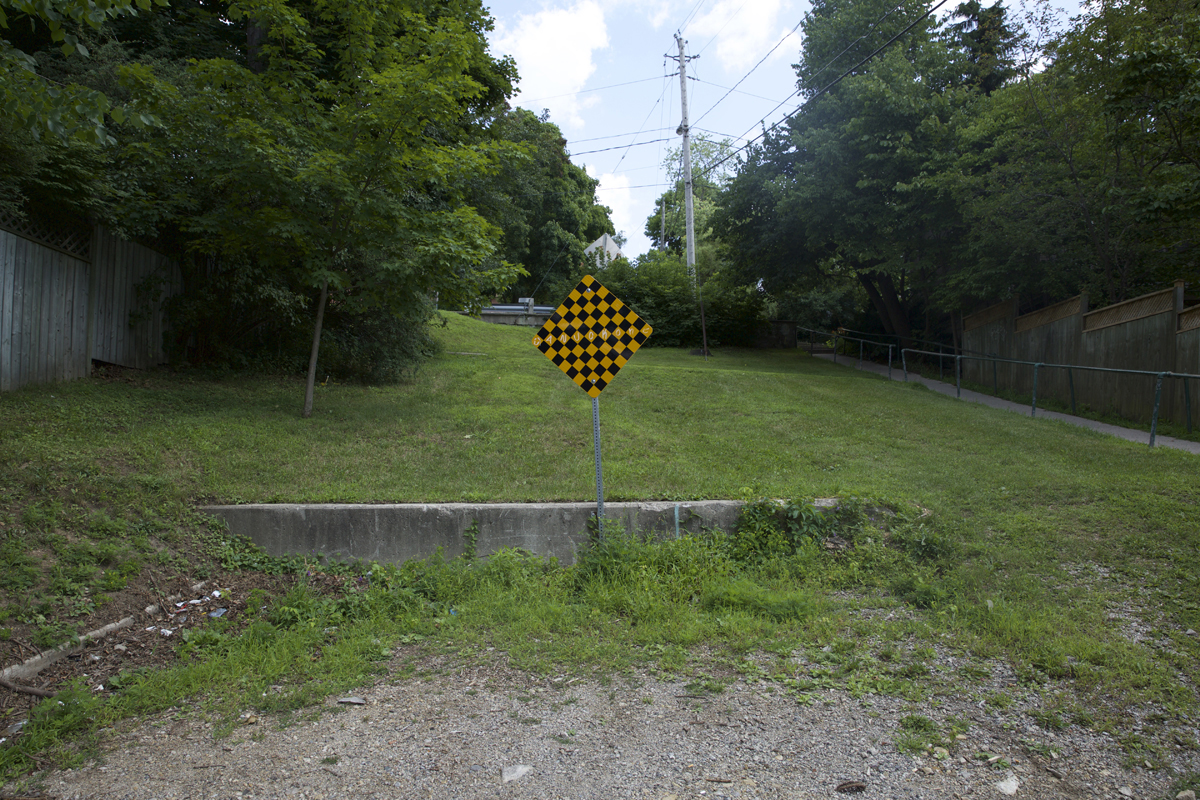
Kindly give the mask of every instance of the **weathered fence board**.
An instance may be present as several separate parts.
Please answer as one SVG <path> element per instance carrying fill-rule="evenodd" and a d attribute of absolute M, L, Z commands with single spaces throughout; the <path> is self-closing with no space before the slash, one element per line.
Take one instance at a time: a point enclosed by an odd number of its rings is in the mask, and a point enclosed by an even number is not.
<path fill-rule="evenodd" d="M 46 231 L 29 226 L 17 226 L 23 233 L 0 228 L 0 391 L 14 390 L 26 384 L 69 380 L 87 376 L 93 359 L 124 366 L 146 368 L 165 362 L 162 340 L 166 327 L 162 301 L 177 291 L 181 281 L 179 270 L 166 256 L 134 243 L 122 241 L 101 228 L 94 229 L 89 247 L 79 241 L 79 232 L 70 230 L 71 253 L 59 243 L 32 240 L 29 236 L 49 237 Z"/>
<path fill-rule="evenodd" d="M 1102 368 L 1199 374 L 1200 370 L 1200 328 L 1190 329 L 1192 310 L 1183 308 L 1184 286 L 1178 281 L 1175 287 L 1089 312 L 1086 294 L 1019 317 L 1015 300 L 1006 301 L 964 318 L 964 351 L 970 355 L 993 354 L 999 358 L 1054 364 L 1069 364 Z M 1080 370 L 1039 369 L 1037 395 L 1069 404 L 1073 387 L 1076 404 L 1146 422 L 1152 416 L 1156 377 Z M 969 360 L 964 362 L 964 379 L 1029 396 L 1033 387 L 1033 366 Z M 1160 417 L 1182 423 L 1187 419 L 1183 380 L 1168 378 L 1163 387 Z M 1192 402 L 1192 419 L 1200 424 L 1200 404 Z"/>

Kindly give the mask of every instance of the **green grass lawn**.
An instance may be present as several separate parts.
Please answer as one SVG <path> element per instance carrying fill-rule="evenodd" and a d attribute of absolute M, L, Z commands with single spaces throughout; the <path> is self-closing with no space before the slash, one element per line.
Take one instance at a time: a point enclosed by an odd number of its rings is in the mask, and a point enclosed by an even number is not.
<path fill-rule="evenodd" d="M 528 669 L 646 664 L 703 682 L 726 670 L 750 671 L 754 653 L 776 654 L 768 674 L 801 698 L 816 685 L 923 696 L 971 690 L 971 674 L 938 675 L 928 654 L 945 647 L 976 660 L 982 675 L 995 658 L 1016 667 L 1024 691 L 1037 693 L 1043 721 L 1100 725 L 1116 732 L 1136 760 L 1165 761 L 1173 749 L 1198 746 L 1169 732 L 1199 717 L 1200 630 L 1200 460 L 1190 454 L 1126 442 L 1071 426 L 967 403 L 789 351 L 722 351 L 706 361 L 681 351 L 642 348 L 603 393 L 600 402 L 606 499 L 797 498 L 839 496 L 898 511 L 895 531 L 878 530 L 861 517 L 845 534 L 856 546 L 840 554 L 812 548 L 749 563 L 730 560 L 728 547 L 709 541 L 613 549 L 570 571 L 512 556 L 487 564 L 412 565 L 384 580 L 395 615 L 363 612 L 367 643 L 413 635 L 470 655 L 497 645 Z M 26 576 L 0 585 L 7 620 L 27 614 L 31 592 L 69 620 L 59 559 L 74 552 L 76 597 L 93 593 L 123 565 L 190 557 L 183 543 L 203 529 L 190 509 L 203 502 L 557 501 L 594 499 L 591 400 L 531 345 L 532 329 L 493 326 L 451 314 L 438 334 L 444 349 L 409 382 L 391 387 L 319 386 L 313 419 L 300 419 L 303 385 L 296 379 L 160 372 L 34 388 L 0 396 L 0 502 L 1 566 Z M 155 691 L 170 699 L 229 682 L 228 671 L 201 681 L 155 678 Z M 1157 713 L 1157 733 L 1130 733 L 1133 709 Z M 110 564 L 91 571 L 77 549 L 108 545 Z M 698 643 L 715 648 L 717 662 L 695 655 Z M 317 603 L 312 614 L 353 614 Z M 871 609 L 902 610 L 890 623 Z M 351 685 L 355 674 L 347 673 L 328 686 Z M 41 548 L 42 562 L 21 554 Z"/>

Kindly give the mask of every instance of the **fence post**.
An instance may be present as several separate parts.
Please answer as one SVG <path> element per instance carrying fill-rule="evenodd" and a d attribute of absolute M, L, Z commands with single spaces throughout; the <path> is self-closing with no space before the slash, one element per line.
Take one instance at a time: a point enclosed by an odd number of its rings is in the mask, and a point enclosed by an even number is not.
<path fill-rule="evenodd" d="M 1075 390 L 1073 382 L 1073 371 L 1068 367 L 1068 379 L 1069 383 L 1072 415 L 1076 415 L 1076 399 Z"/>
<path fill-rule="evenodd" d="M 1191 404 L 1189 384 L 1189 378 L 1183 378 L 1184 386 L 1185 413 L 1186 423 L 1186 429 L 1188 434 L 1192 434 L 1192 423 Z"/>
<path fill-rule="evenodd" d="M 998 385 L 997 370 L 996 353 L 992 353 L 993 374 L 994 392 L 994 396 L 998 396 Z"/>
<path fill-rule="evenodd" d="M 894 345 L 890 344 L 888 346 L 888 378 L 890 382 L 892 379 L 892 367 L 893 349 Z M 1190 411 L 1189 413 L 1189 433 L 1190 431 Z M 1186 381 L 1185 383 L 1185 394 L 1186 392 Z"/>
<path fill-rule="evenodd" d="M 1031 417 L 1036 417 L 1036 407 L 1039 369 L 1042 363 L 1034 363 L 1033 385 L 1032 394 Z"/>
<path fill-rule="evenodd" d="M 838 343 L 838 337 L 836 333 L 833 336 L 833 363 L 837 365 Z"/>
<path fill-rule="evenodd" d="M 939 343 L 939 380 L 944 382 L 944 369 L 943 346 Z"/>
<path fill-rule="evenodd" d="M 860 350 L 857 367 L 860 370 L 862 366 L 863 354 L 864 340 L 859 339 L 860 345 Z"/>
<path fill-rule="evenodd" d="M 902 348 L 901 352 L 904 377 L 904 382 L 908 382 L 908 375 L 906 355 L 907 349 Z"/>
<path fill-rule="evenodd" d="M 961 399 L 961 355 L 955 355 L 956 365 L 956 394 L 957 398 Z"/>
<path fill-rule="evenodd" d="M 1154 447 L 1156 436 L 1156 432 L 1160 405 L 1161 393 L 1163 378 L 1167 373 L 1159 373 L 1157 377 L 1150 435 L 1149 446 Z"/>

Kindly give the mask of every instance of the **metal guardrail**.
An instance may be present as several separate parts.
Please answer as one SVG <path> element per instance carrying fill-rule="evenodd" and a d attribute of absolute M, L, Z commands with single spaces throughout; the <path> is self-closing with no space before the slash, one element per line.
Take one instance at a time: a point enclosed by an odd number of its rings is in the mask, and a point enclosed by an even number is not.
<path fill-rule="evenodd" d="M 1066 369 L 1070 389 L 1072 414 L 1077 414 L 1076 409 L 1073 370 L 1079 370 L 1097 372 L 1152 376 L 1156 378 L 1149 446 L 1154 447 L 1164 378 L 1183 378 L 1186 423 L 1188 434 L 1192 432 L 1191 398 L 1189 380 L 1200 379 L 1200 375 L 1165 371 L 1161 372 L 1025 361 L 985 355 L 981 356 L 939 353 L 904 347 L 901 351 L 905 382 L 908 380 L 907 355 L 910 353 L 929 356 L 938 356 L 940 360 L 948 357 L 955 359 L 956 396 L 961 399 L 961 363 L 963 359 L 993 362 L 994 387 L 998 387 L 996 376 L 996 363 L 1020 364 L 1034 367 L 1031 403 L 1031 418 L 1036 416 L 1039 371 L 1043 368 L 1056 369 Z"/>
<path fill-rule="evenodd" d="M 855 341 L 859 343 L 858 365 L 860 368 L 863 358 L 865 345 L 870 345 L 881 348 L 886 347 L 888 351 L 888 379 L 892 379 L 892 369 L 894 350 L 899 345 L 888 343 L 876 342 L 869 339 L 847 336 L 840 332 L 828 332 L 805 328 L 797 328 L 798 332 L 803 331 L 810 333 L 810 353 L 815 345 L 815 336 L 819 335 L 824 338 L 833 340 L 832 350 L 834 363 L 837 363 L 838 351 L 838 340 Z"/>
<path fill-rule="evenodd" d="M 977 355 L 961 352 L 946 353 L 943 344 L 934 342 L 940 348 L 937 352 L 912 348 L 900 348 L 905 383 L 908 379 L 907 355 L 911 353 L 939 358 L 939 378 L 945 381 L 944 370 L 945 359 L 953 358 L 955 362 L 956 397 L 961 398 L 962 359 L 991 362 L 993 366 L 993 393 L 998 394 L 997 363 L 1008 363 L 1032 366 L 1034 370 L 1031 403 L 1031 417 L 1036 417 L 1039 372 L 1042 368 L 1067 370 L 1072 415 L 1077 415 L 1077 409 L 1073 374 L 1073 370 L 1151 376 L 1156 378 L 1149 446 L 1153 447 L 1156 439 L 1158 418 L 1161 405 L 1162 385 L 1165 378 L 1183 379 L 1186 428 L 1188 435 L 1193 431 L 1191 402 L 1190 379 L 1200 379 L 1198 374 L 1108 368 L 1068 364 L 1056 364 L 1003 358 L 993 354 L 982 353 Z M 846 329 L 830 332 L 798 328 L 810 334 L 810 347 L 816 334 L 832 340 L 833 360 L 837 364 L 839 339 L 859 342 L 858 365 L 861 369 L 865 345 L 888 349 L 888 379 L 892 379 L 893 350 L 899 345 L 845 335 Z"/>

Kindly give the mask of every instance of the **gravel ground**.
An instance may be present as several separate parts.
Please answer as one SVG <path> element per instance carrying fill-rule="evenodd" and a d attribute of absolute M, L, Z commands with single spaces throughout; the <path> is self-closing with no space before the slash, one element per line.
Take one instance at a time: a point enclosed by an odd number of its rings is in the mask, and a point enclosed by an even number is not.
<path fill-rule="evenodd" d="M 1161 798 L 1174 779 L 1164 771 L 1122 767 L 1125 755 L 1110 737 L 1073 726 L 1057 733 L 1041 730 L 1017 709 L 996 712 L 971 702 L 944 697 L 917 707 L 902 699 L 878 696 L 859 701 L 838 690 L 826 692 L 811 705 L 801 705 L 766 682 L 735 681 L 718 694 L 695 696 L 684 684 L 643 675 L 602 685 L 597 680 L 535 677 L 496 662 L 466 666 L 442 657 L 426 657 L 415 677 L 390 676 L 361 691 L 362 705 L 340 704 L 331 697 L 324 712 L 290 725 L 249 716 L 231 737 L 213 738 L 212 725 L 193 715 L 169 714 L 105 736 L 103 761 L 77 769 L 45 773 L 37 787 L 54 798 L 595 798 L 894 798 L 898 800 L 1006 797 L 1055 798 Z M 945 760 L 903 753 L 893 744 L 902 718 L 916 712 L 940 723 L 953 716 L 970 723 Z M 1195 754 L 1187 750 L 1190 763 L 1175 763 L 1176 770 L 1200 770 Z M 991 766 L 978 752 L 1000 757 Z M 1056 747 L 1056 759 L 1041 755 Z"/>

